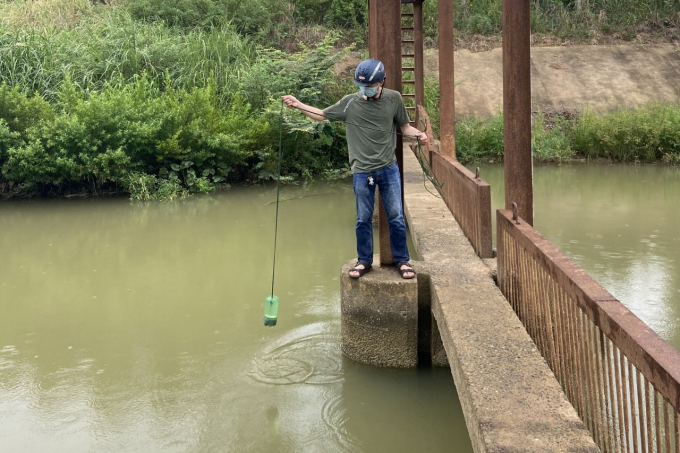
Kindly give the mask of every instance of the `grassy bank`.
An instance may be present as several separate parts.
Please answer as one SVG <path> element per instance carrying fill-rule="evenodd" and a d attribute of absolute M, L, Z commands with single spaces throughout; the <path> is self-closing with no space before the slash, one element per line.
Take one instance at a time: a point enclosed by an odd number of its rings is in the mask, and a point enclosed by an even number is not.
<path fill-rule="evenodd" d="M 534 116 L 532 127 L 532 145 L 535 161 L 560 161 L 577 158 L 603 158 L 618 162 L 661 162 L 671 164 L 680 164 L 680 104 L 665 105 L 655 104 L 635 110 L 622 110 L 607 114 L 598 114 L 588 111 L 582 113 L 568 112 L 539 113 Z M 456 145 L 459 161 L 466 163 L 472 163 L 484 160 L 501 161 L 503 156 L 503 116 L 498 116 L 492 119 L 482 120 L 468 117 L 459 120 L 456 126 Z"/>

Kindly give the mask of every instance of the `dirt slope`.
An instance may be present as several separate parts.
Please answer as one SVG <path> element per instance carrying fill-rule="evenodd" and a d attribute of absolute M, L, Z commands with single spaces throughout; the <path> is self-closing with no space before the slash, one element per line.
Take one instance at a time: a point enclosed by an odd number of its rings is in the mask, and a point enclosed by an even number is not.
<path fill-rule="evenodd" d="M 680 100 L 680 48 L 674 43 L 653 44 L 541 47 L 533 47 L 531 52 L 532 72 L 532 97 L 534 110 L 580 110 L 589 106 L 598 111 L 607 111 L 622 107 L 635 107 L 655 101 L 673 102 Z M 502 49 L 496 48 L 485 52 L 473 52 L 462 50 L 455 52 L 456 108 L 457 115 L 467 114 L 486 117 L 497 114 L 502 108 Z M 438 76 L 438 54 L 435 49 L 425 53 L 425 74 Z M 344 62 L 345 75 L 359 60 L 355 57 Z"/>

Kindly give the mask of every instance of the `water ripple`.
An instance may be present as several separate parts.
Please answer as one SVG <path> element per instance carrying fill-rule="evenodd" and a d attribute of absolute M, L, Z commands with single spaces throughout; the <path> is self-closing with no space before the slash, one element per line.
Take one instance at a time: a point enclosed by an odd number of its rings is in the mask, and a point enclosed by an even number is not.
<path fill-rule="evenodd" d="M 322 419 L 324 423 L 329 429 L 333 438 L 338 446 L 340 447 L 340 451 L 353 452 L 360 451 L 359 444 L 356 438 L 350 435 L 345 425 L 347 421 L 346 411 L 342 404 L 342 399 L 341 395 L 337 395 L 325 401 L 322 410 Z"/>
<path fill-rule="evenodd" d="M 339 335 L 330 332 L 326 323 L 319 322 L 298 328 L 289 332 L 269 346 L 263 351 L 261 356 L 252 361 L 248 375 L 257 381 L 269 384 L 281 385 L 298 384 L 327 384 L 340 381 L 342 377 L 342 358 Z"/>

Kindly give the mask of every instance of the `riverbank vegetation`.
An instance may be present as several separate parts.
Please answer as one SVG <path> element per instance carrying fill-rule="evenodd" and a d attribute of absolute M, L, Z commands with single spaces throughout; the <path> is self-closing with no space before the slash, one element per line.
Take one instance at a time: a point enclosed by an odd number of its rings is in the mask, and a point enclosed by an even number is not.
<path fill-rule="evenodd" d="M 615 112 L 600 114 L 590 111 L 536 112 L 532 124 L 532 146 L 535 160 L 561 162 L 573 159 L 606 159 L 617 162 L 640 163 L 660 162 L 670 164 L 680 164 L 680 104 L 655 104 L 636 109 L 623 109 Z M 503 114 L 490 119 L 481 119 L 470 117 L 463 118 L 456 124 L 456 147 L 458 160 L 469 163 L 485 160 L 501 161 L 503 154 Z"/>
<path fill-rule="evenodd" d="M 138 199 L 173 199 L 194 192 L 209 192 L 224 184 L 266 180 L 275 177 L 280 135 L 284 152 L 281 172 L 287 180 L 340 176 L 348 172 L 343 127 L 339 123 L 312 123 L 293 111 L 281 112 L 280 95 L 293 92 L 305 103 L 326 107 L 355 88 L 348 79 L 334 74 L 334 65 L 347 49 L 366 53 L 367 1 L 363 0 L 111 0 L 106 4 L 84 0 L 0 0 L 0 196 L 64 195 L 68 193 L 127 193 Z M 664 160 L 677 163 L 677 141 L 670 136 L 677 117 L 677 105 L 619 114 L 620 129 L 610 128 L 613 122 L 588 113 L 577 120 L 535 121 L 534 142 L 537 158 L 559 159 L 575 156 L 602 156 L 624 160 Z M 617 39 L 637 39 L 641 36 L 678 40 L 680 6 L 675 2 L 651 0 L 543 0 L 532 3 L 532 27 L 536 37 L 582 42 L 607 36 Z M 501 0 L 456 0 L 457 45 L 474 49 L 480 42 L 497 43 L 501 27 Z M 463 119 L 458 126 L 460 159 L 499 158 L 502 147 L 502 119 L 487 121 Z M 436 1 L 424 2 L 426 41 L 432 46 L 436 41 Z M 436 117 L 437 87 L 428 81 L 428 111 Z M 616 154 L 622 143 L 627 152 Z M 662 116 L 668 127 L 658 125 Z"/>
<path fill-rule="evenodd" d="M 670 42 L 680 40 L 680 4 L 674 1 L 660 0 L 539 0 L 531 2 L 532 45 L 599 44 L 636 41 L 640 43 L 647 42 Z M 494 47 L 499 47 L 502 28 L 502 0 L 458 0 L 454 7 L 454 24 L 456 31 L 456 43 L 458 47 L 473 50 L 487 50 Z M 423 3 L 425 36 L 432 40 L 436 36 L 437 24 L 437 1 L 426 1 Z"/>
<path fill-rule="evenodd" d="M 347 88 L 333 74 L 332 68 L 339 55 L 336 46 L 337 34 L 329 33 L 315 45 L 290 53 L 266 47 L 238 30 L 246 25 L 225 23 L 212 26 L 184 28 L 133 16 L 134 8 L 98 6 L 76 0 L 42 0 L 55 8 L 34 12 L 35 4 L 17 3 L 17 14 L 3 14 L 0 46 L 0 192 L 10 197 L 48 194 L 128 192 L 137 198 L 174 198 L 193 192 L 208 192 L 223 184 L 271 179 L 276 173 L 279 137 L 283 135 L 283 175 L 289 179 L 338 174 L 346 164 L 341 124 L 308 124 L 291 112 L 281 117 L 281 95 L 293 92 L 305 103 L 332 104 Z M 1 8 L 13 11 L 6 3 Z"/>

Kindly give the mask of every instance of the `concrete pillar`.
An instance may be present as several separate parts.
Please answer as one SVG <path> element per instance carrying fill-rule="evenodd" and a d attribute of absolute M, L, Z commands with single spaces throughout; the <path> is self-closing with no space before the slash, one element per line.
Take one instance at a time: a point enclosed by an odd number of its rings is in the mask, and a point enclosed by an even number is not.
<path fill-rule="evenodd" d="M 348 271 L 356 261 L 348 261 L 343 267 L 341 273 L 341 314 L 342 350 L 346 356 L 356 361 L 373 366 L 405 368 L 418 366 L 418 279 L 403 280 L 394 267 L 375 267 L 372 271 L 358 279 L 349 278 Z"/>

